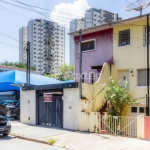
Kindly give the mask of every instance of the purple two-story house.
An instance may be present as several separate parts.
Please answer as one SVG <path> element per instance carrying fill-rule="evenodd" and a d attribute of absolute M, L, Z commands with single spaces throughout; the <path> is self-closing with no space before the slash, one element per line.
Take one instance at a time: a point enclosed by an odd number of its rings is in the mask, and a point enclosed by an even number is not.
<path fill-rule="evenodd" d="M 82 33 L 82 82 L 88 83 L 92 84 L 96 82 L 98 78 L 103 65 L 105 62 L 113 64 L 113 29 L 111 26 L 107 25 L 102 25 L 100 26 L 99 26 L 83 30 Z M 75 81 L 79 82 L 79 60 L 80 56 L 79 39 L 79 32 L 70 33 L 70 35 L 74 37 L 74 43 L 75 47 L 74 48 L 74 52 L 75 64 L 73 64 L 75 68 L 75 71 L 74 71 L 76 75 L 75 77 Z"/>

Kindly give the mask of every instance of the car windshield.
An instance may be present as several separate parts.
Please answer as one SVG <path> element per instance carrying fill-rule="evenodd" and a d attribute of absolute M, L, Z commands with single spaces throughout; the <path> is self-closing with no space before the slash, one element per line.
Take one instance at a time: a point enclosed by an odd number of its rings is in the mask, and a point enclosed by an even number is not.
<path fill-rule="evenodd" d="M 4 100 L 0 102 L 0 104 L 5 105 L 15 105 L 20 101 L 18 100 Z"/>

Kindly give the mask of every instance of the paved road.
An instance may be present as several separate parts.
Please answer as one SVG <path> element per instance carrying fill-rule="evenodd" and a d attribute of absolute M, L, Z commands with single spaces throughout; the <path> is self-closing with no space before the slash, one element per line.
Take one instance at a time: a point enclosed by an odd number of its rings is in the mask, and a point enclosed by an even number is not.
<path fill-rule="evenodd" d="M 15 138 L 9 137 L 5 138 L 0 135 L 0 149 L 3 150 L 63 150 L 65 149 L 51 146 L 44 144 L 33 142 L 28 141 Z"/>

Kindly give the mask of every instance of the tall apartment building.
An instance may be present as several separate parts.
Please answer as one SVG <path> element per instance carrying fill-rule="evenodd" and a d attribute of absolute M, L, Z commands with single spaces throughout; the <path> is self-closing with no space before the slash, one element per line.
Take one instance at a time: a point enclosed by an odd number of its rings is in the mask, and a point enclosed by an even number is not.
<path fill-rule="evenodd" d="M 28 23 L 28 40 L 30 43 L 30 58 L 31 66 L 35 66 L 37 71 L 44 73 L 48 73 L 53 74 L 57 70 L 59 66 L 64 65 L 65 61 L 65 28 L 58 25 L 58 23 L 53 22 L 41 19 L 36 19 L 34 20 L 30 20 Z"/>
<path fill-rule="evenodd" d="M 115 14 L 111 12 L 101 9 L 89 8 L 91 9 L 86 10 L 85 13 L 85 18 L 72 20 L 70 23 L 70 32 L 80 31 L 78 30 L 81 29 L 85 29 L 90 28 L 92 27 L 101 25 L 107 23 L 112 23 L 112 22 L 120 20 L 121 18 L 118 17 L 118 14 Z M 70 64 L 75 65 L 75 49 L 73 37 L 70 36 Z"/>
<path fill-rule="evenodd" d="M 26 27 L 21 27 L 23 28 L 19 29 L 19 62 L 26 63 L 26 45 L 28 38 L 28 28 Z"/>

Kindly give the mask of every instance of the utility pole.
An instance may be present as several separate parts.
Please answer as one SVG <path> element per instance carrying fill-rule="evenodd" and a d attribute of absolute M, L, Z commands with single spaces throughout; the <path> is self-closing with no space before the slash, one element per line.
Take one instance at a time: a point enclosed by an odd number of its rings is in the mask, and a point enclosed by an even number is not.
<path fill-rule="evenodd" d="M 149 108 L 149 14 L 147 14 L 147 94 L 146 99 L 147 97 L 146 102 L 146 112 L 148 116 L 150 115 Z"/>
<path fill-rule="evenodd" d="M 30 86 L 30 42 L 27 42 L 27 49 L 26 47 L 27 55 L 27 63 L 26 76 L 26 85 L 29 86 Z"/>
<path fill-rule="evenodd" d="M 79 98 L 82 99 L 82 29 L 80 29 L 79 32 L 79 48 L 80 52 L 79 63 L 79 72 L 80 76 L 79 89 Z"/>

